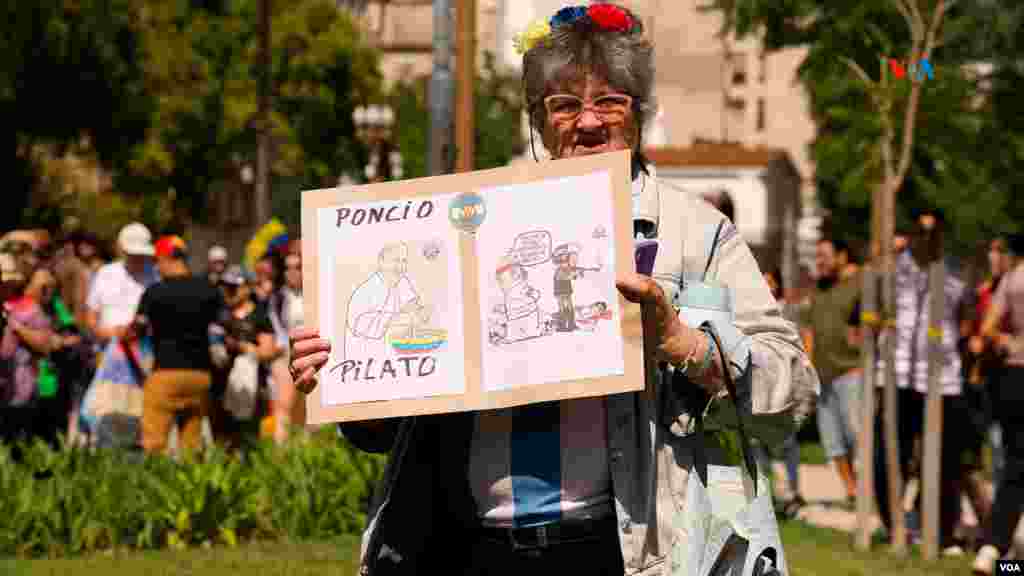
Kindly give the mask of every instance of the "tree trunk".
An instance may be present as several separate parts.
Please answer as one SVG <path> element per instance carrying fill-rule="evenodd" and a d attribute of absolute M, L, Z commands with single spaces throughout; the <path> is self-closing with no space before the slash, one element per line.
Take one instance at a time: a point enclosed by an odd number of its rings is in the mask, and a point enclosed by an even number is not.
<path fill-rule="evenodd" d="M 876 333 L 872 323 L 877 316 L 878 276 L 874 268 L 879 264 L 876 258 L 864 271 L 863 276 L 862 316 L 860 324 L 864 337 L 862 343 L 863 382 L 862 401 L 860 408 L 861 426 L 858 442 L 858 451 L 860 466 L 857 472 L 857 522 L 856 545 L 859 550 L 870 550 L 872 529 L 871 522 L 874 510 L 874 491 L 873 487 L 874 469 L 873 460 L 875 437 L 875 400 L 876 360 L 877 356 Z"/>
<path fill-rule="evenodd" d="M 940 515 L 941 473 L 941 452 L 943 417 L 942 388 L 941 375 L 945 359 L 942 354 L 942 322 L 946 306 L 944 289 L 945 281 L 945 271 L 941 256 L 931 266 L 929 272 L 929 296 L 930 302 L 928 331 L 929 351 L 928 388 L 924 418 L 922 482 L 922 555 L 926 561 L 937 558 L 940 545 Z M 946 494 L 946 498 L 960 499 L 960 494 Z"/>
<path fill-rule="evenodd" d="M 258 138 L 256 188 L 254 207 L 254 224 L 259 227 L 269 221 L 271 212 L 270 159 L 270 78 L 271 72 L 270 25 L 271 0 L 260 0 L 259 8 L 260 78 L 258 105 Z"/>

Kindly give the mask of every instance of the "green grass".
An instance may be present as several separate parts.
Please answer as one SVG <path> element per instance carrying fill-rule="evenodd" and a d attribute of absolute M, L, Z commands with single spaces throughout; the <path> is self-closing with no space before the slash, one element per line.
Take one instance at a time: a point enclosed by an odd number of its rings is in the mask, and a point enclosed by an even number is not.
<path fill-rule="evenodd" d="M 357 575 L 358 538 L 346 537 L 335 541 L 311 543 L 248 543 L 234 549 L 220 548 L 173 551 L 132 552 L 97 554 L 79 558 L 32 560 L 0 560 L 0 574 L 7 576 L 114 576 L 122 575 L 171 576 L 218 576 L 222 575 L 267 576 L 351 576 Z"/>
<path fill-rule="evenodd" d="M 167 551 L 102 554 L 73 559 L 45 560 L 0 560 L 0 574 L 7 576 L 112 576 L 144 574 L 155 576 L 215 576 L 236 574 L 246 576 L 355 576 L 359 542 L 355 536 L 329 542 L 307 543 L 248 543 L 236 549 L 215 548 L 210 550 L 196 549 L 181 552 Z M 893 555 L 880 546 L 868 553 L 854 551 L 850 534 L 827 529 L 816 528 L 797 522 L 783 524 L 783 538 L 786 556 L 793 576 L 875 576 L 958 575 L 969 573 L 968 558 L 947 559 L 927 564 L 914 553 L 902 558 Z"/>
<path fill-rule="evenodd" d="M 970 574 L 970 562 L 973 557 L 945 558 L 932 562 L 924 562 L 915 548 L 902 557 L 891 554 L 884 545 L 877 545 L 869 552 L 860 552 L 854 549 L 852 535 L 830 529 L 814 527 L 800 522 L 787 522 L 782 528 L 784 551 L 793 576 L 866 576 L 957 575 Z"/>
<path fill-rule="evenodd" d="M 828 463 L 824 453 L 823 446 L 819 443 L 800 443 L 800 462 L 804 464 L 820 465 L 824 465 Z"/>

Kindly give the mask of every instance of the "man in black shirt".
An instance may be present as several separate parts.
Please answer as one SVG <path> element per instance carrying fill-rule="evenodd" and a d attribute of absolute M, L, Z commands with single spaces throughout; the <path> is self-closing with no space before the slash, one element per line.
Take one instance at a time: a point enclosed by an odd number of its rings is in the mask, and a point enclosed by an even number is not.
<path fill-rule="evenodd" d="M 155 245 L 155 257 L 162 280 L 145 291 L 139 304 L 136 322 L 137 329 L 151 335 L 155 354 L 155 369 L 144 385 L 142 443 L 146 452 L 162 452 L 166 449 L 169 432 L 177 418 L 180 426 L 180 445 L 187 449 L 198 449 L 201 444 L 202 421 L 210 415 L 210 392 L 212 363 L 210 353 L 210 331 L 224 305 L 220 291 L 203 278 L 192 277 L 186 262 L 188 255 L 184 241 L 175 235 L 160 239 Z"/>

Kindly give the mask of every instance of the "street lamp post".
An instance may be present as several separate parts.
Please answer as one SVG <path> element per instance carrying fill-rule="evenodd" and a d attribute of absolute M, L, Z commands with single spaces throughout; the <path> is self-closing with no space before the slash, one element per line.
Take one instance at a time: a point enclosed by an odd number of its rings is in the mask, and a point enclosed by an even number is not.
<path fill-rule="evenodd" d="M 357 136 L 370 150 L 369 161 L 364 168 L 364 172 L 367 182 L 372 183 L 380 182 L 389 179 L 400 179 L 402 175 L 402 157 L 398 151 L 392 149 L 391 139 L 394 122 L 394 112 L 389 106 L 370 105 L 357 107 L 353 113 L 353 121 L 357 130 Z"/>

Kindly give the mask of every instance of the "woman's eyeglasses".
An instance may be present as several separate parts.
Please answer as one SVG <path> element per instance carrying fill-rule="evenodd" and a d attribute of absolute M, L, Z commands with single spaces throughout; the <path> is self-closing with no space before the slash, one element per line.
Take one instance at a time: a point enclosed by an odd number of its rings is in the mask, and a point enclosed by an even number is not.
<path fill-rule="evenodd" d="M 572 123 L 582 114 L 585 109 L 591 109 L 602 121 L 611 123 L 622 121 L 632 106 L 633 98 L 625 94 L 608 94 L 595 98 L 590 103 L 575 95 L 569 94 L 557 94 L 546 97 L 543 101 L 551 121 L 557 123 Z"/>

